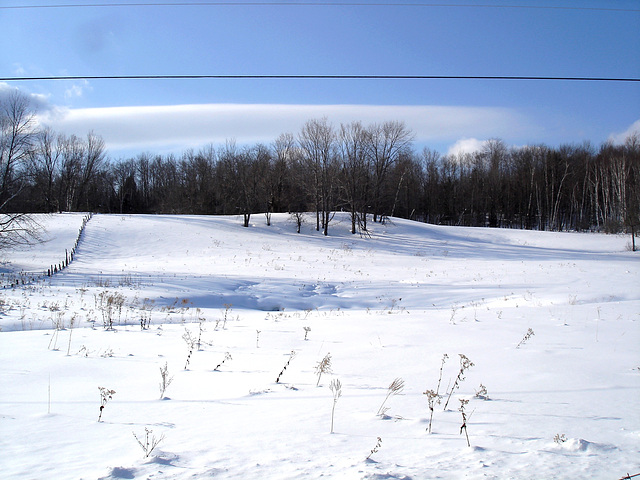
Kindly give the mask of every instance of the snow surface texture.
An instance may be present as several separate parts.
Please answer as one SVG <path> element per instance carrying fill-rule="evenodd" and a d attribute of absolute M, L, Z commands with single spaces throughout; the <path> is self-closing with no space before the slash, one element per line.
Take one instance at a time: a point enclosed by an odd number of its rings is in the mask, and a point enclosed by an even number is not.
<path fill-rule="evenodd" d="M 326 238 L 313 230 L 311 217 L 300 235 L 286 215 L 274 215 L 269 228 L 257 214 L 247 229 L 237 217 L 95 215 L 87 224 L 74 261 L 62 272 L 27 285 L 0 290 L 0 476 L 12 479 L 90 479 L 301 478 L 406 479 L 445 478 L 617 478 L 640 472 L 640 265 L 637 254 L 627 250 L 628 237 L 435 226 L 394 219 L 384 225 L 370 223 L 371 236 L 350 235 L 348 218 L 338 213 Z M 43 272 L 74 244 L 82 214 L 41 216 L 49 242 L 3 253 L 4 284 L 20 271 Z M 434 406 L 431 435 L 427 432 L 430 414 L 426 390 L 436 390 L 444 353 L 440 403 Z M 462 374 L 445 412 L 443 408 L 460 370 L 461 353 L 474 364 Z M 160 398 L 161 369 L 165 365 L 172 380 Z M 318 377 L 316 367 L 329 353 L 332 370 Z M 101 413 L 100 386 L 114 391 Z M 404 389 L 394 394 L 387 389 L 396 377 L 404 380 Z M 150 453 L 146 447 L 145 427 L 159 443 Z M 459 406 L 466 400 L 468 448 Z M 342 383 L 341 396 L 336 398 L 328 386 L 336 378 Z M 329 433 L 335 405 L 334 434 Z"/>

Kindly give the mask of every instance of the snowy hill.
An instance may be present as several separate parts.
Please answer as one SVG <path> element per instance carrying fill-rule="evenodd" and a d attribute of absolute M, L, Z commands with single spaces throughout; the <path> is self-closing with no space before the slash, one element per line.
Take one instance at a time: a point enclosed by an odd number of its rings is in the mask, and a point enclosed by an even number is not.
<path fill-rule="evenodd" d="M 313 230 L 311 217 L 299 235 L 287 215 L 274 215 L 270 227 L 257 214 L 248 229 L 235 217 L 95 215 L 86 225 L 73 263 L 54 276 L 0 291 L 2 310 L 0 317 L 0 466 L 3 478 L 244 478 L 618 478 L 640 472 L 640 265 L 637 254 L 626 250 L 629 237 L 435 226 L 394 219 L 384 225 L 371 224 L 371 236 L 350 235 L 347 215 L 337 214 L 326 238 Z M 41 216 L 48 242 L 4 253 L 3 276 L 7 285 L 23 271 L 38 275 L 65 258 L 65 250 L 73 247 L 83 216 L 79 214 Z M 160 399 L 160 369 L 166 365 L 172 381 Z M 145 427 L 161 443 L 145 457 Z M 316 367 L 329 354 L 332 370 L 318 377 Z M 102 410 L 99 386 L 115 391 Z M 437 390 L 429 434 L 430 414 L 427 390 Z M 329 386 L 335 378 L 342 383 L 341 397 L 335 398 Z M 405 387 L 396 393 L 387 389 L 395 378 L 402 378 Z M 464 432 L 460 400 L 467 400 Z M 459 375 L 464 357 L 474 364 Z M 330 433 L 332 409 L 335 405 L 334 434 Z"/>

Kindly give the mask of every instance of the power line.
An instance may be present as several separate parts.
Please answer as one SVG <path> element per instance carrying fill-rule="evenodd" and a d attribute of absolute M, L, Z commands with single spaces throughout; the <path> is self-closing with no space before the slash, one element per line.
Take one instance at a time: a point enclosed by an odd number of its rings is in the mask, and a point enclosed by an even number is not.
<path fill-rule="evenodd" d="M 232 74 L 212 75 L 129 75 L 51 76 L 0 77 L 0 81 L 6 82 L 19 81 L 48 81 L 71 80 L 177 80 L 184 79 L 188 80 L 205 79 L 242 79 L 327 80 L 335 79 L 354 80 L 521 80 L 544 81 L 572 81 L 595 82 L 640 82 L 640 78 L 624 77 L 588 77 L 566 76 L 505 76 L 493 75 L 489 76 L 469 75 L 266 75 L 262 74 L 250 75 L 236 75 Z"/>
<path fill-rule="evenodd" d="M 281 6 L 294 7 L 300 6 L 325 7 L 420 7 L 445 8 L 475 8 L 516 9 L 557 10 L 606 11 L 617 12 L 640 12 L 640 9 L 631 9 L 600 7 L 545 6 L 539 5 L 505 5 L 483 4 L 458 4 L 436 3 L 392 3 L 346 2 L 312 2 L 308 1 L 296 2 L 241 2 L 220 1 L 216 2 L 152 2 L 120 3 L 112 2 L 107 3 L 63 4 L 11 5 L 0 6 L 0 10 L 6 10 L 13 9 L 17 10 L 38 9 L 96 8 L 150 7 L 192 7 L 233 6 Z"/>

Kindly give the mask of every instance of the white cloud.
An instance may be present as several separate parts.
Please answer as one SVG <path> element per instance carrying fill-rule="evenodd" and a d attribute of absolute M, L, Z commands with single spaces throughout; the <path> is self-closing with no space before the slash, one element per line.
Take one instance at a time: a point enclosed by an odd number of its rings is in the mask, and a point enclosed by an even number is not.
<path fill-rule="evenodd" d="M 20 93 L 26 96 L 29 100 L 34 108 L 39 112 L 47 112 L 49 111 L 54 107 L 50 104 L 49 99 L 46 95 L 40 94 L 29 93 L 12 86 L 5 82 L 0 82 L 0 102 L 8 98 L 15 93 Z"/>
<path fill-rule="evenodd" d="M 510 109 L 487 107 L 431 106 L 325 105 L 251 104 L 200 104 L 188 105 L 93 108 L 81 109 L 58 109 L 41 116 L 40 121 L 63 133 L 83 135 L 92 130 L 103 137 L 109 150 L 151 150 L 196 147 L 210 143 L 222 143 L 231 137 L 239 143 L 271 142 L 281 133 L 290 132 L 296 134 L 307 120 L 326 116 L 335 126 L 357 120 L 365 124 L 394 120 L 404 121 L 415 133 L 417 142 L 452 142 L 467 134 L 486 138 L 519 134 L 532 129 L 529 121 Z"/>
<path fill-rule="evenodd" d="M 631 136 L 634 132 L 635 133 L 640 136 L 640 119 L 633 123 L 630 127 L 623 132 L 619 133 L 613 133 L 609 136 L 609 140 L 616 144 L 624 144 L 627 138 Z"/>
<path fill-rule="evenodd" d="M 448 149 L 447 154 L 453 156 L 457 156 L 461 154 L 468 154 L 476 152 L 481 150 L 484 146 L 486 141 L 482 141 L 475 138 L 464 138 L 457 141 Z"/>

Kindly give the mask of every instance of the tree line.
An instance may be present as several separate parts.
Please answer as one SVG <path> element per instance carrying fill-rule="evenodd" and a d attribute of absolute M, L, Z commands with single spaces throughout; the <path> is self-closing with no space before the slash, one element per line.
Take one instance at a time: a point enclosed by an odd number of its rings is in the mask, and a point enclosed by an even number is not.
<path fill-rule="evenodd" d="M 316 229 L 327 235 L 334 211 L 350 212 L 352 233 L 367 232 L 367 221 L 380 222 L 392 215 L 436 224 L 502 227 L 544 230 L 589 230 L 615 232 L 635 229 L 640 219 L 640 136 L 631 135 L 622 146 L 608 143 L 595 147 L 587 143 L 579 145 L 509 147 L 499 139 L 487 140 L 480 151 L 447 156 L 426 148 L 420 152 L 414 150 L 414 134 L 403 122 L 390 121 L 365 125 L 358 121 L 334 126 L 325 118 L 308 120 L 298 133 L 283 133 L 270 144 L 238 146 L 231 140 L 223 145 L 165 155 L 142 153 L 135 157 L 113 161 L 108 158 L 102 137 L 92 132 L 83 137 L 59 134 L 47 129 L 37 129 L 27 98 L 17 93 L 2 102 L 0 152 L 0 213 L 74 211 L 113 213 L 240 214 L 246 227 L 254 213 L 264 214 L 268 223 L 273 212 L 290 212 L 300 225 L 304 212 L 313 212 Z"/>

